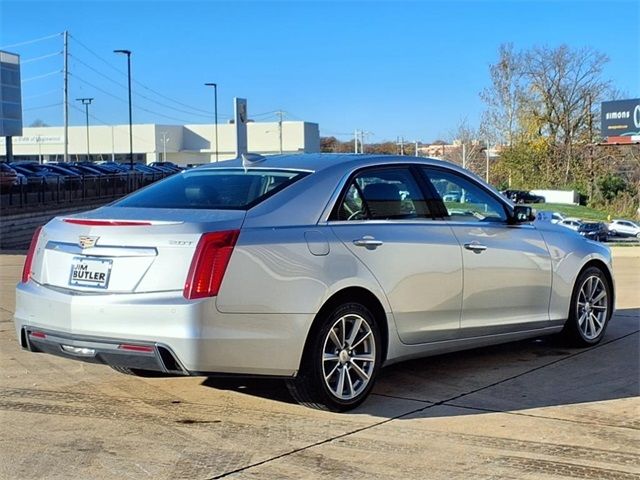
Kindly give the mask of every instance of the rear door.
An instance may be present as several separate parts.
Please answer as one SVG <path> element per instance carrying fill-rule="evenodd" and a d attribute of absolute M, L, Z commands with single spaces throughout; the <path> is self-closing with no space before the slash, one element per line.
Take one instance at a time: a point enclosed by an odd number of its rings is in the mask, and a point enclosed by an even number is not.
<path fill-rule="evenodd" d="M 331 228 L 348 249 L 366 265 L 376 278 L 387 295 L 401 341 L 411 344 L 455 338 L 459 331 L 462 300 L 462 263 L 460 249 L 449 225 L 433 219 L 429 201 L 424 197 L 413 167 L 405 166 L 367 168 L 358 172 L 350 182 L 334 213 Z"/>
<path fill-rule="evenodd" d="M 421 167 L 423 171 L 441 198 L 446 198 L 446 192 L 455 190 L 462 193 L 457 201 L 442 201 L 449 217 L 443 222 L 451 227 L 461 247 L 464 272 L 464 295 L 462 309 L 461 334 L 466 337 L 543 327 L 547 327 L 552 275 L 550 254 L 540 233 L 530 224 L 509 224 L 505 205 L 485 187 L 466 175 L 441 167 Z"/>

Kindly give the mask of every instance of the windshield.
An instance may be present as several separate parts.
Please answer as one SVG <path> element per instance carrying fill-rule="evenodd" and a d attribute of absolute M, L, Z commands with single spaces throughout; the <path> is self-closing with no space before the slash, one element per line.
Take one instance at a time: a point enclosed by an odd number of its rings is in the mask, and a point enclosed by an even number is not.
<path fill-rule="evenodd" d="M 130 195 L 117 202 L 112 206 L 121 207 L 200 209 L 248 209 L 270 196 L 285 188 L 306 174 L 305 172 L 280 170 L 253 170 L 245 171 L 241 169 L 195 169 L 177 174 Z"/>

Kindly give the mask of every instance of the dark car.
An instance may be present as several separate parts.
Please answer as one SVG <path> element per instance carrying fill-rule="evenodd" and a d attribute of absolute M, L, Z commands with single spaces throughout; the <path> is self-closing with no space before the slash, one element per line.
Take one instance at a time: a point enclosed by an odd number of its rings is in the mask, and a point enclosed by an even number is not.
<path fill-rule="evenodd" d="M 59 186 L 57 185 L 64 186 L 65 178 L 64 176 L 46 169 L 47 168 L 38 168 L 39 164 L 23 163 L 19 164 L 13 163 L 8 165 L 18 173 L 24 175 L 27 179 L 27 185 L 39 185 L 44 184 L 52 188 Z"/>
<path fill-rule="evenodd" d="M 15 169 L 12 168 L 4 162 L 0 162 L 0 187 L 5 188 L 9 188 L 17 183 L 17 178 L 18 174 Z"/>
<path fill-rule="evenodd" d="M 577 232 L 585 238 L 597 241 L 605 241 L 608 236 L 608 228 L 606 224 L 602 222 L 590 222 L 586 223 L 583 223 L 579 226 Z"/>
<path fill-rule="evenodd" d="M 162 161 L 156 161 L 158 162 L 153 162 L 149 164 L 149 166 L 156 167 L 160 168 L 164 170 L 171 171 L 176 173 L 182 171 L 183 169 L 177 165 L 172 162 Z"/>
<path fill-rule="evenodd" d="M 502 192 L 503 195 L 511 200 L 515 203 L 525 204 L 540 203 L 545 203 L 546 200 L 545 197 L 533 194 L 531 192 L 520 190 L 506 190 Z"/>

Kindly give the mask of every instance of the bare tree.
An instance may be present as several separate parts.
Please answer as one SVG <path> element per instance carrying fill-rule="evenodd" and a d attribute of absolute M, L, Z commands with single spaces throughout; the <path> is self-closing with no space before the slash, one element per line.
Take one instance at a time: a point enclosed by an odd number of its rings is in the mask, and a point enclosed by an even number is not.
<path fill-rule="evenodd" d="M 601 76 L 609 57 L 590 48 L 585 48 L 574 50 L 564 44 L 556 48 L 537 47 L 524 53 L 524 74 L 526 75 L 531 103 L 535 107 L 533 113 L 540 121 L 544 134 L 549 136 L 553 144 L 561 147 L 564 162 L 565 182 L 569 180 L 571 165 L 574 155 L 574 145 L 579 137 L 589 130 L 593 105 L 597 100 L 601 99 L 604 93 L 610 90 L 610 82 L 603 80 Z"/>
<path fill-rule="evenodd" d="M 518 126 L 518 117 L 524 98 L 523 55 L 515 51 L 512 44 L 502 44 L 499 48 L 499 58 L 497 63 L 489 65 L 491 86 L 483 90 L 480 95 L 482 100 L 488 105 L 482 119 L 481 128 L 483 136 L 495 143 L 500 143 L 511 146 Z"/>

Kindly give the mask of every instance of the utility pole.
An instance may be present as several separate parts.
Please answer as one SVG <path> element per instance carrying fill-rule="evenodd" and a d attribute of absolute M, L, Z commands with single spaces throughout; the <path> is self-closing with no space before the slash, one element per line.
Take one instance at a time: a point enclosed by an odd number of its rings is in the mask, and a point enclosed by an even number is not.
<path fill-rule="evenodd" d="M 466 145 L 463 140 L 462 145 L 462 168 L 466 168 Z"/>
<path fill-rule="evenodd" d="M 414 141 L 415 149 L 415 155 L 416 157 L 420 156 L 418 154 L 418 141 L 416 140 Z"/>
<path fill-rule="evenodd" d="M 167 132 L 162 132 L 163 153 L 163 161 L 167 163 L 166 145 L 170 138 L 167 136 Z"/>
<path fill-rule="evenodd" d="M 283 152 L 283 136 L 282 125 L 284 112 L 282 110 L 278 110 L 276 113 L 279 117 L 278 125 L 279 137 L 279 149 L 281 155 Z"/>
<path fill-rule="evenodd" d="M 357 128 L 354 132 L 354 153 L 358 154 L 358 145 L 359 131 Z"/>
<path fill-rule="evenodd" d="M 214 111 L 215 133 L 215 153 L 216 163 L 218 162 L 219 158 L 218 130 L 218 116 L 217 87 L 217 83 L 205 83 L 205 86 L 212 86 L 214 89 Z"/>
<path fill-rule="evenodd" d="M 486 142 L 486 151 L 485 149 L 486 155 L 486 170 L 485 179 L 486 183 L 489 183 L 489 162 L 490 158 L 489 153 L 489 143 L 487 139 Z"/>
<path fill-rule="evenodd" d="M 94 98 L 79 98 L 75 100 L 82 102 L 81 103 L 85 106 L 86 120 L 86 126 L 87 148 L 87 162 L 90 162 L 90 145 L 89 140 L 90 142 L 89 129 L 89 106 L 92 102 Z"/>
<path fill-rule="evenodd" d="M 592 97 L 589 93 L 587 98 L 588 118 L 589 140 L 589 200 L 591 201 L 593 197 L 594 170 L 593 159 L 593 153 L 594 149 L 593 142 L 593 127 L 592 104 Z"/>
<path fill-rule="evenodd" d="M 399 147 L 399 151 L 400 155 L 404 155 L 405 154 L 404 147 L 404 141 L 405 143 L 404 137 L 397 137 L 397 144 Z"/>
<path fill-rule="evenodd" d="M 63 31 L 63 55 L 64 59 L 63 74 L 63 106 L 64 128 L 64 163 L 68 162 L 68 126 L 69 120 L 68 97 L 68 31 Z"/>
<path fill-rule="evenodd" d="M 132 115 L 132 106 L 131 83 L 131 51 L 124 49 L 120 49 L 118 50 L 114 50 L 114 53 L 119 54 L 123 54 L 127 56 L 127 62 L 128 84 L 128 95 L 129 117 L 129 132 L 130 154 L 130 168 L 133 172 L 133 156 Z"/>

